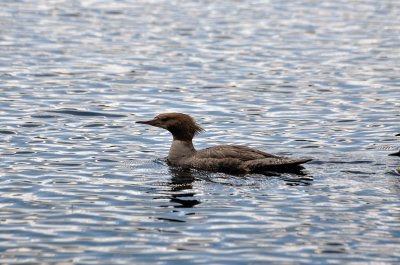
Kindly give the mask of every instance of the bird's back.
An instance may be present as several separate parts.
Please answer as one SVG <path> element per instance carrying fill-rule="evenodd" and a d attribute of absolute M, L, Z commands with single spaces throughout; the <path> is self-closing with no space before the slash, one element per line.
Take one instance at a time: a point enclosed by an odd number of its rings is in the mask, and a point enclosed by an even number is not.
<path fill-rule="evenodd" d="M 219 145 L 216 146 L 197 151 L 196 154 L 186 161 L 188 166 L 191 167 L 204 170 L 221 171 L 231 173 L 241 173 L 262 172 L 271 169 L 281 169 L 285 170 L 297 167 L 301 164 L 310 161 L 310 159 L 292 159 L 285 157 L 277 156 L 254 149 L 238 145 Z"/>
<path fill-rule="evenodd" d="M 222 159 L 226 158 L 237 159 L 244 161 L 259 159 L 268 158 L 279 158 L 277 156 L 251 148 L 245 146 L 237 145 L 218 145 L 213 147 L 208 148 L 197 151 L 196 156 L 200 158 L 209 158 Z"/>

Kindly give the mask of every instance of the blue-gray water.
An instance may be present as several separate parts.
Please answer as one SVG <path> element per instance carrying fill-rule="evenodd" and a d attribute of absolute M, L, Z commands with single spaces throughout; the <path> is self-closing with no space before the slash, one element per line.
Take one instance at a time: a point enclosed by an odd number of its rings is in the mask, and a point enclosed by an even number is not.
<path fill-rule="evenodd" d="M 400 165 L 400 157 L 387 155 L 399 150 L 400 112 L 400 1 L 328 1 L 160 1 L 104 1 L 98 0 L 44 1 L 1 1 L 0 16 L 0 153 L 0 264 L 140 264 L 146 262 L 161 264 L 195 263 L 202 264 L 400 264 L 400 175 L 396 170 Z M 171 138 L 167 132 L 133 123 L 170 110 L 192 114 L 207 131 L 194 141 L 197 148 L 226 143 L 243 144 L 276 154 L 315 158 L 306 167 L 306 176 L 285 174 L 277 176 L 248 175 L 243 177 L 199 172 L 188 174 L 169 168 L 163 160 L 167 154 Z"/>

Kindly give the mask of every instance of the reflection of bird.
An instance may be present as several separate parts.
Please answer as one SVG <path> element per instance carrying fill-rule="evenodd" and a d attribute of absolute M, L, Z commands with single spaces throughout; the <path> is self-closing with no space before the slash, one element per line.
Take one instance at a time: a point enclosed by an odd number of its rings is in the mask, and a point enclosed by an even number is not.
<path fill-rule="evenodd" d="M 181 113 L 165 113 L 157 116 L 153 119 L 148 121 L 137 121 L 137 123 L 146 124 L 165 129 L 172 133 L 173 137 L 173 141 L 168 156 L 168 163 L 172 166 L 178 166 L 186 168 L 191 168 L 210 171 L 231 173 L 235 174 L 263 172 L 266 171 L 291 171 L 299 169 L 299 165 L 309 161 L 312 159 L 293 159 L 285 157 L 272 155 L 261 151 L 243 146 L 235 145 L 220 145 L 196 151 L 193 145 L 192 140 L 195 135 L 204 130 L 189 116 Z"/>
<path fill-rule="evenodd" d="M 389 154 L 389 156 L 400 156 L 400 151 L 397 152 Z"/>

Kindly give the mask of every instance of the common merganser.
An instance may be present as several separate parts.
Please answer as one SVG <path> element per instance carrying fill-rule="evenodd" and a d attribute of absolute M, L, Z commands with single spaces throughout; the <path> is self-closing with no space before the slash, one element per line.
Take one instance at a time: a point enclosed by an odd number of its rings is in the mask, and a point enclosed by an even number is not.
<path fill-rule="evenodd" d="M 301 164 L 311 161 L 311 159 L 291 159 L 286 157 L 273 155 L 248 147 L 237 145 L 220 145 L 197 151 L 194 147 L 192 141 L 194 136 L 204 131 L 196 122 L 193 118 L 188 115 L 181 113 L 165 113 L 157 116 L 154 119 L 146 121 L 138 121 L 135 123 L 145 124 L 166 129 L 173 135 L 173 140 L 169 152 L 167 160 L 169 165 L 200 170 L 238 174 L 255 173 L 262 173 L 266 171 L 289 171 L 298 170 Z"/>

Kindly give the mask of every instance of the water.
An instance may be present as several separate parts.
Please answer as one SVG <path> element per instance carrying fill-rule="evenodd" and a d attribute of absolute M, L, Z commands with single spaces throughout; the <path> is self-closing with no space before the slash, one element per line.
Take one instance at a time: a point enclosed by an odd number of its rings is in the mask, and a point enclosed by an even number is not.
<path fill-rule="evenodd" d="M 137 264 L 149 262 L 161 264 L 193 263 L 210 264 L 396 264 L 400 262 L 400 192 L 399 157 L 387 155 L 399 151 L 400 63 L 400 4 L 395 1 L 163 1 L 2 1 L 0 12 L 0 74 L 1 78 L 0 123 L 1 180 L 0 215 L 0 259 L 2 264 Z M 274 176 L 250 175 L 242 177 L 200 172 L 186 173 L 166 166 L 165 161 L 171 138 L 167 132 L 133 123 L 170 110 L 192 114 L 207 131 L 196 138 L 195 144 L 198 149 L 221 143 L 243 144 L 276 154 L 315 158 L 306 167 L 305 176 L 286 174 Z"/>

